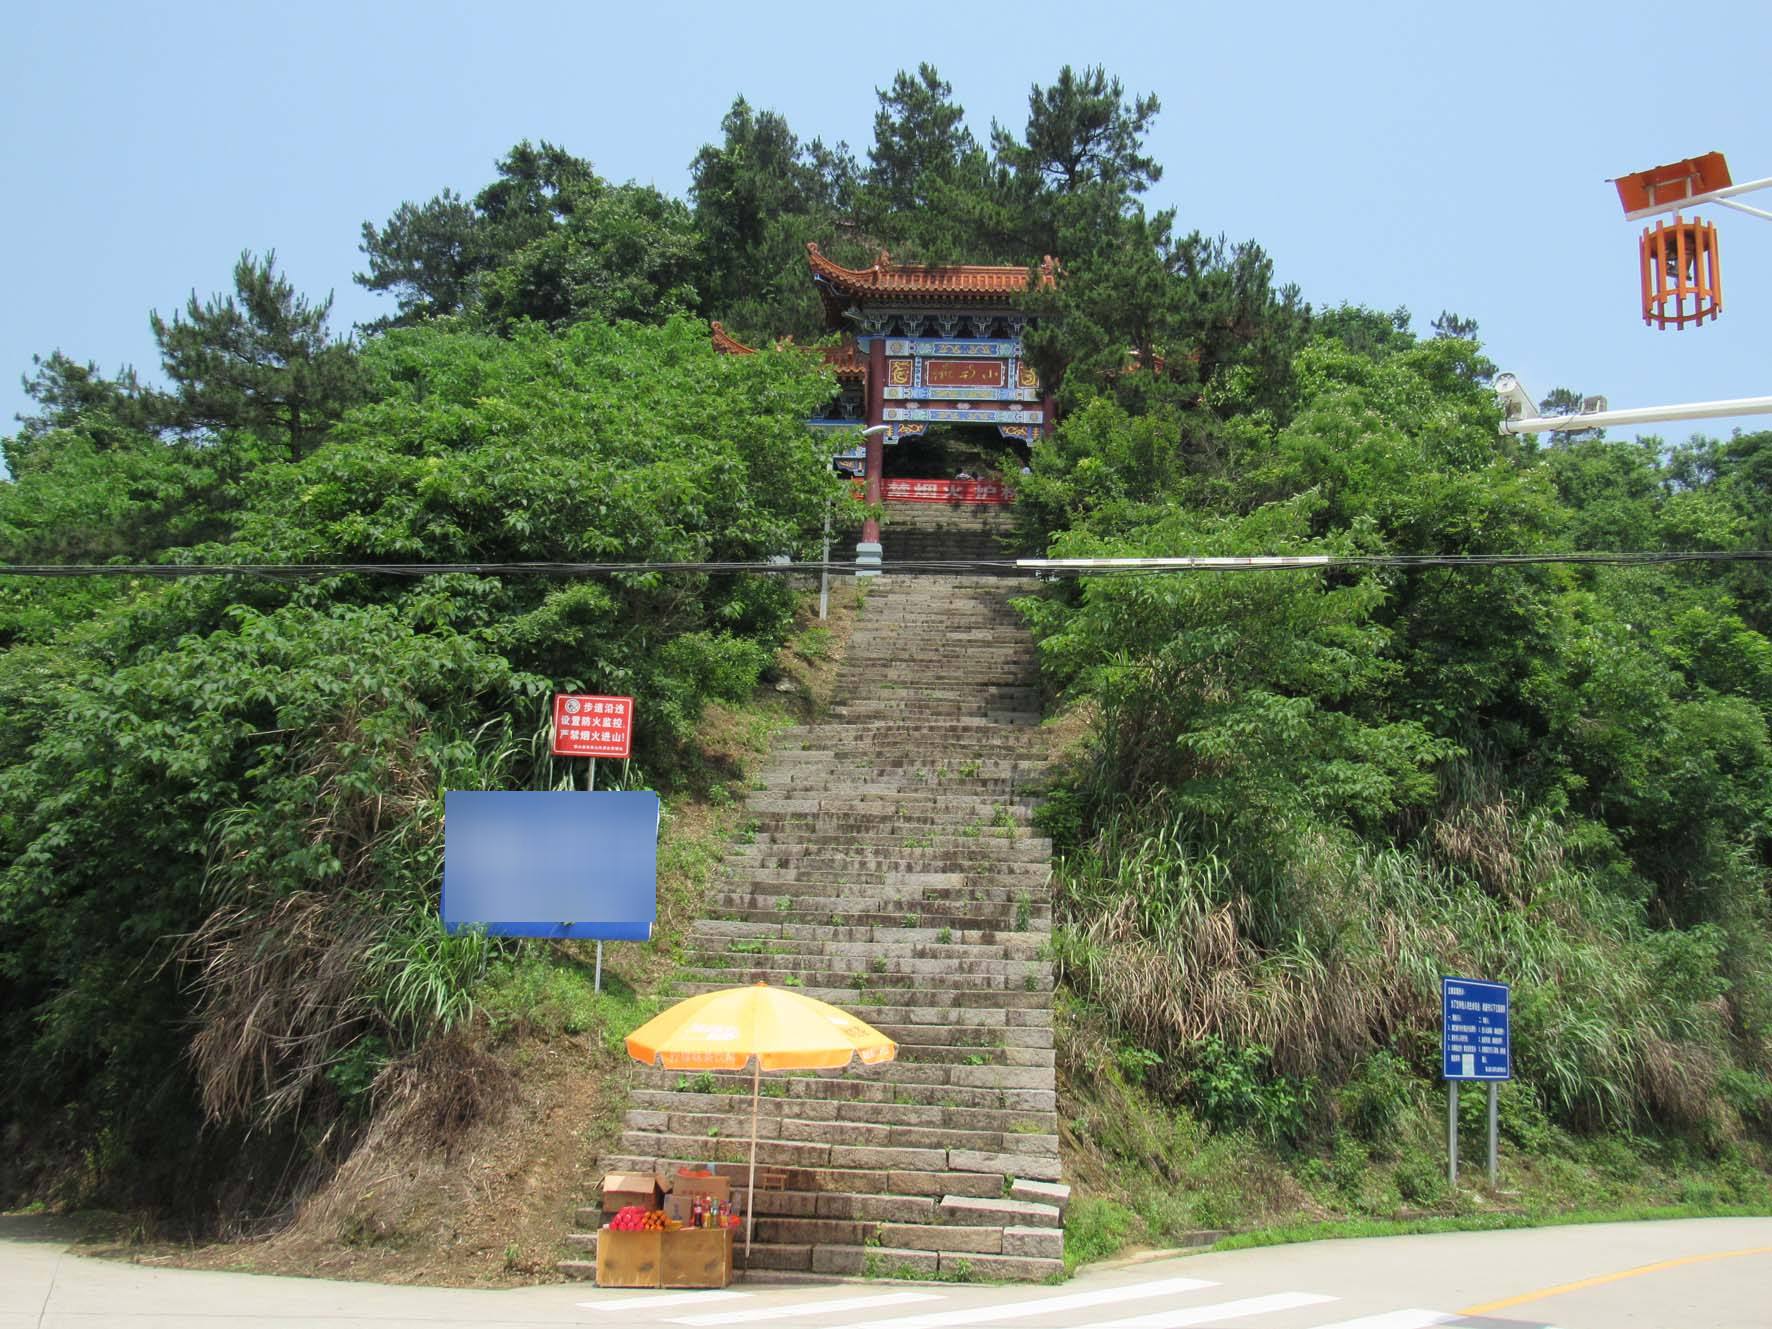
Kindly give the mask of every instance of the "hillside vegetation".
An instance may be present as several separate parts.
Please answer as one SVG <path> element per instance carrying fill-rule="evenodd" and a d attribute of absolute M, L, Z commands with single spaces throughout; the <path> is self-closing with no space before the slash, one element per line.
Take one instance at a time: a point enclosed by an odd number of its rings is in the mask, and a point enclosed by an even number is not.
<path fill-rule="evenodd" d="M 1140 201 L 1162 171 L 1142 147 L 1158 103 L 1089 68 L 1032 89 L 1026 126 L 975 139 L 949 87 L 926 65 L 884 89 L 865 163 L 740 98 L 693 163 L 689 200 L 610 180 L 558 145 L 518 143 L 471 199 L 448 190 L 363 226 L 364 285 L 392 298 L 387 318 L 342 338 L 265 255 L 241 254 L 230 291 L 155 320 L 164 385 L 50 353 L 26 381 L 38 408 L 4 444 L 0 563 L 359 564 L 321 576 L 0 578 L 0 1049 L 7 1055 L 0 1199 L 145 1206 L 203 1228 L 278 1219 L 420 1099 L 445 1137 L 496 1104 L 513 1026 L 585 1027 L 539 1013 L 577 961 L 441 932 L 435 917 L 445 788 L 556 788 L 571 776 L 546 755 L 546 700 L 556 688 L 634 693 L 643 722 L 627 781 L 709 807 L 734 772 L 707 755 L 707 707 L 750 697 L 793 629 L 796 591 L 768 576 L 702 573 L 385 575 L 375 564 L 758 561 L 813 552 L 827 507 L 851 502 L 802 424 L 835 388 L 813 356 L 716 356 L 707 319 L 754 343 L 823 331 L 804 243 L 844 261 L 1060 262 L 1063 281 L 1031 300 L 1029 350 L 1064 411 L 1019 487 L 1023 533 L 1055 554 L 1488 554 L 1766 549 L 1772 433 L 1666 445 L 1567 435 L 1504 440 L 1475 326 L 1447 312 L 1418 337 L 1406 312 L 1310 308 L 1253 242 L 1228 244 Z M 1510 565 L 1387 567 L 1055 581 L 1024 604 L 1058 709 L 1081 735 L 1040 816 L 1058 845 L 1056 942 L 1075 1138 L 1103 1191 L 1140 1174 L 1209 1195 L 1211 1170 L 1276 1180 L 1187 1221 L 1210 1225 L 1311 1210 L 1306 1191 L 1356 1212 L 1441 1202 L 1421 1137 L 1435 1091 L 1438 975 L 1459 972 L 1513 981 L 1519 1078 L 1503 1098 L 1509 1141 L 1554 1157 L 1637 1139 L 1720 1178 L 1714 1198 L 1763 1203 L 1772 1108 L 1772 923 L 1768 923 L 1772 590 L 1759 563 Z"/>

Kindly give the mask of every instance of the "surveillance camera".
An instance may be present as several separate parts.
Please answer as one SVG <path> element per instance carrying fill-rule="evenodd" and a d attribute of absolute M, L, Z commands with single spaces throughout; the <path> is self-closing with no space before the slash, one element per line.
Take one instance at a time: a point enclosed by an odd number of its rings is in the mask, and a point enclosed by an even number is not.
<path fill-rule="evenodd" d="M 1494 379 L 1493 390 L 1503 406 L 1505 419 L 1514 420 L 1537 415 L 1537 402 L 1512 373 L 1500 373 Z"/>

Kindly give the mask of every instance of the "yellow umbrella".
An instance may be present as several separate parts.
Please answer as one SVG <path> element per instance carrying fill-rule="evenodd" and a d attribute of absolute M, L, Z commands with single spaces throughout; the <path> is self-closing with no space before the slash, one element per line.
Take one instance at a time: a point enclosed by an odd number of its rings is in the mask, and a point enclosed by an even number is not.
<path fill-rule="evenodd" d="M 650 1020 L 626 1038 L 627 1052 L 638 1061 L 668 1069 L 731 1070 L 753 1069 L 753 1114 L 747 1194 L 746 1253 L 748 1259 L 751 1241 L 761 1070 L 839 1068 L 857 1060 L 870 1066 L 895 1059 L 897 1044 L 868 1024 L 825 1002 L 760 982 L 752 986 L 724 989 L 687 998 Z"/>

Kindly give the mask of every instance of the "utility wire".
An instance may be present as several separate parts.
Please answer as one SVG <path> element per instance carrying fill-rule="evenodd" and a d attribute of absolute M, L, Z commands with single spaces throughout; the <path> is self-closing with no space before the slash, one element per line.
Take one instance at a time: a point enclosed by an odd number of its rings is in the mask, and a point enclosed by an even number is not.
<path fill-rule="evenodd" d="M 0 577 L 41 578 L 137 577 L 163 579 L 248 575 L 284 581 L 353 575 L 417 578 L 454 574 L 496 577 L 540 576 L 565 578 L 654 574 L 763 575 L 845 574 L 859 571 L 999 575 L 1087 576 L 1294 570 L 1460 568 L 1563 564 L 1627 566 L 1690 563 L 1772 563 L 1772 550 L 1708 550 L 1704 551 L 1556 552 L 1529 554 L 1457 554 L 1207 556 L 1077 559 L 1001 559 L 896 560 L 886 565 L 841 561 L 817 562 L 566 562 L 217 564 L 0 564 Z"/>

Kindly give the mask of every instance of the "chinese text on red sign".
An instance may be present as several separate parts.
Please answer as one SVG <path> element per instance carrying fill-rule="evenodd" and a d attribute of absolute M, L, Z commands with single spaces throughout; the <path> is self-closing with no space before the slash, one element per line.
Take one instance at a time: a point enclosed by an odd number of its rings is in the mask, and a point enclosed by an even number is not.
<path fill-rule="evenodd" d="M 634 705 L 632 697 L 571 694 L 560 694 L 555 696 L 553 722 L 553 754 L 563 756 L 626 758 L 630 756 Z"/>

